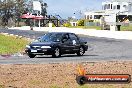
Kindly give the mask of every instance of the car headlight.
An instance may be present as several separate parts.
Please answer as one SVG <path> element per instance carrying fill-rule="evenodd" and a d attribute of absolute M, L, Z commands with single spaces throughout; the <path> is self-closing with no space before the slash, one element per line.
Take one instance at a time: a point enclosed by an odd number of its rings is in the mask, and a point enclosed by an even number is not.
<path fill-rule="evenodd" d="M 49 46 L 43 46 L 40 48 L 52 48 Z"/>
<path fill-rule="evenodd" d="M 28 45 L 26 45 L 26 48 L 30 48 L 30 46 Z"/>

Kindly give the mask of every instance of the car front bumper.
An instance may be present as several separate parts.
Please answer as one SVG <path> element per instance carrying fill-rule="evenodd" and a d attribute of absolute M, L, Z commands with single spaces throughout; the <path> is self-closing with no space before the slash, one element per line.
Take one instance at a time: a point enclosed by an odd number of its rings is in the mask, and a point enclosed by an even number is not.
<path fill-rule="evenodd" d="M 54 49 L 50 48 L 51 49 L 30 49 L 26 48 L 25 51 L 27 54 L 42 55 L 52 55 L 54 53 Z"/>

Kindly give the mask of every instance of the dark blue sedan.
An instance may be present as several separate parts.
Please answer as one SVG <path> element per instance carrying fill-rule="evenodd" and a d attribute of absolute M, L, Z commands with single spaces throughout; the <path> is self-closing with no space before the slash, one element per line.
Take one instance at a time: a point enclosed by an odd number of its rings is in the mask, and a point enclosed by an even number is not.
<path fill-rule="evenodd" d="M 54 32 L 50 32 L 52 33 L 48 33 L 41 37 L 36 41 L 31 43 L 28 45 L 26 45 L 26 47 L 25 51 L 30 58 L 34 58 L 37 55 L 52 55 L 52 57 L 59 57 L 63 54 L 77 54 L 78 56 L 82 56 L 88 48 L 87 42 L 80 40 L 80 38 L 76 35 L 74 33 L 70 33 Z"/>

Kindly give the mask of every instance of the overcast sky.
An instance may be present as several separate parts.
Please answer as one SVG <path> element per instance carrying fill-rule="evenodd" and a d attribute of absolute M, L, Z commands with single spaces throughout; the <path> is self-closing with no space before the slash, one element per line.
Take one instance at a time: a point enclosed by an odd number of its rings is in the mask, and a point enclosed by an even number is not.
<path fill-rule="evenodd" d="M 101 5 L 102 1 L 105 1 L 103 0 L 44 0 L 48 5 L 47 11 L 48 9 L 48 14 L 58 14 L 63 18 L 72 17 L 70 16 L 76 15 L 76 17 L 79 17 L 80 15 L 80 13 L 79 15 L 80 11 L 85 11 L 86 9 L 89 10 L 97 10 L 101 9 Z"/>

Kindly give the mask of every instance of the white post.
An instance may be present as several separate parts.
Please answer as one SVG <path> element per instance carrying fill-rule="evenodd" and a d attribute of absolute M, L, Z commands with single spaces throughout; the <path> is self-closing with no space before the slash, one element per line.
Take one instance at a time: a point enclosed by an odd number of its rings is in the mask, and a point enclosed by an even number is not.
<path fill-rule="evenodd" d="M 110 25 L 110 31 L 117 31 L 117 26 L 115 25 Z"/>
<path fill-rule="evenodd" d="M 39 20 L 39 28 L 40 26 L 40 18 Z"/>
<path fill-rule="evenodd" d="M 34 20 L 34 28 L 35 26 L 35 18 Z"/>
<path fill-rule="evenodd" d="M 52 27 L 52 23 L 50 21 L 49 23 L 49 27 Z"/>

